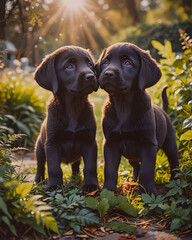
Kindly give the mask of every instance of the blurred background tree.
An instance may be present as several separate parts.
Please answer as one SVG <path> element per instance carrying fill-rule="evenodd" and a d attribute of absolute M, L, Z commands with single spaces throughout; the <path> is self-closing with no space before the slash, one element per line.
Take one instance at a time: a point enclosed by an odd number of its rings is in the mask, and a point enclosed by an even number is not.
<path fill-rule="evenodd" d="M 166 39 L 172 41 L 178 41 L 177 44 L 172 45 L 176 47 L 175 51 L 179 51 L 179 37 L 178 28 L 182 26 L 189 34 L 192 32 L 191 24 L 192 14 L 192 0 L 140 0 L 80 0 L 0 0 L 0 40 L 9 40 L 13 42 L 18 50 L 18 59 L 23 56 L 28 57 L 33 65 L 37 65 L 45 55 L 66 44 L 79 45 L 86 48 L 90 48 L 95 55 L 97 56 L 102 48 L 110 44 L 120 41 L 129 41 L 134 43 L 145 49 L 151 49 L 150 40 L 164 41 Z M 160 36 L 164 34 L 165 37 Z"/>

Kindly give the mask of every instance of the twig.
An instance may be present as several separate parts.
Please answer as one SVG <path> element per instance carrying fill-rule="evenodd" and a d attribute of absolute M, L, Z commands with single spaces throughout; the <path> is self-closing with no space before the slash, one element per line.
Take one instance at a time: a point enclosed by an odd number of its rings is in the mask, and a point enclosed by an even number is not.
<path fill-rule="evenodd" d="M 87 231 L 83 229 L 82 231 L 87 235 L 93 238 L 98 238 L 96 236 L 92 234 L 87 232 Z"/>
<path fill-rule="evenodd" d="M 22 237 L 28 233 L 32 228 L 33 227 L 29 227 L 23 234 Z"/>

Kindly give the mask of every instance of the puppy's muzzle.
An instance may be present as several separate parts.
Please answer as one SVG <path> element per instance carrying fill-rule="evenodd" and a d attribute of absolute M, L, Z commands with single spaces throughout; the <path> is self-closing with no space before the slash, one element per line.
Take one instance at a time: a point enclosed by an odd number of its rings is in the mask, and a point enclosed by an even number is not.
<path fill-rule="evenodd" d="M 118 78 L 119 75 L 118 72 L 112 69 L 106 69 L 100 77 L 99 82 L 99 86 L 100 84 L 101 88 L 107 90 L 107 89 L 112 87 L 112 88 L 116 86 L 116 82 Z"/>
<path fill-rule="evenodd" d="M 116 74 L 114 70 L 106 70 L 104 73 L 104 78 L 110 79 L 114 79 L 116 76 Z"/>
<path fill-rule="evenodd" d="M 93 73 L 86 73 L 84 77 L 85 80 L 88 81 L 94 81 L 95 77 Z"/>
<path fill-rule="evenodd" d="M 98 83 L 96 78 L 94 74 L 95 73 L 89 72 L 83 74 L 82 75 L 80 78 L 81 79 L 80 82 L 84 85 L 85 89 L 87 87 L 92 87 L 94 91 L 97 91 L 98 89 Z"/>

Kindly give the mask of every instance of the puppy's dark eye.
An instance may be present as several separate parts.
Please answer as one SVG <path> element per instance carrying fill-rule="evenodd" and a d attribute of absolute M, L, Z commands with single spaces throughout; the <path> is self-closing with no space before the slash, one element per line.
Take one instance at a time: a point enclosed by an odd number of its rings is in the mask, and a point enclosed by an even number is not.
<path fill-rule="evenodd" d="M 128 66 L 132 64 L 131 61 L 126 59 L 127 60 L 124 60 L 123 64 L 127 66 Z"/>
<path fill-rule="evenodd" d="M 94 67 L 93 66 L 92 62 L 88 62 L 88 66 L 90 67 Z"/>
<path fill-rule="evenodd" d="M 73 69 L 73 65 L 72 64 L 68 64 L 65 68 L 69 70 Z"/>
<path fill-rule="evenodd" d="M 103 62 L 103 65 L 108 65 L 109 64 L 109 60 L 107 59 L 106 58 Z"/>

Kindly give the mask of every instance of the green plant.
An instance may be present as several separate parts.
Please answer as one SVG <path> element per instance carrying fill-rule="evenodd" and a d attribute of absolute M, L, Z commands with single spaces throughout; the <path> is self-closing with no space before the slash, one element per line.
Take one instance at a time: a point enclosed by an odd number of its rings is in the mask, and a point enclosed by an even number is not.
<path fill-rule="evenodd" d="M 72 228 L 75 232 L 80 233 L 81 226 L 95 225 L 99 224 L 99 218 L 92 212 L 87 208 L 85 207 L 85 203 L 84 201 L 85 197 L 80 195 L 78 189 L 72 189 L 70 190 L 67 186 L 60 189 L 58 189 L 52 192 L 47 192 L 48 196 L 44 200 L 47 204 L 53 208 L 53 215 L 55 218 L 57 222 L 60 232 L 67 231 L 71 229 Z"/>
<path fill-rule="evenodd" d="M 110 221 L 112 222 L 104 223 L 104 225 L 105 227 L 114 229 L 115 231 L 120 232 L 125 232 L 131 234 L 135 233 L 136 231 L 136 227 L 131 225 L 126 224 L 126 223 L 114 221 Z"/>
<path fill-rule="evenodd" d="M 100 194 L 101 201 L 98 201 L 96 198 L 90 197 L 85 198 L 86 206 L 92 209 L 97 210 L 101 218 L 103 218 L 108 211 L 109 210 L 118 210 L 122 211 L 127 214 L 131 216 L 136 217 L 137 216 L 137 212 L 135 208 L 129 203 L 127 197 L 126 197 L 122 195 L 115 196 L 114 192 L 110 191 L 106 189 L 103 189 Z"/>
<path fill-rule="evenodd" d="M 152 41 L 152 45 L 157 49 L 159 54 L 163 57 L 160 61 L 160 66 L 163 74 L 162 78 L 163 84 L 169 84 L 169 107 L 168 112 L 175 126 L 179 149 L 180 169 L 177 173 L 174 180 L 165 185 L 167 188 L 167 192 L 164 196 L 160 195 L 156 197 L 153 195 L 142 194 L 142 199 L 145 204 L 145 211 L 149 214 L 159 214 L 164 216 L 169 222 L 171 231 L 186 231 L 192 228 L 192 152 L 192 100 L 192 86 L 191 82 L 192 78 L 192 40 L 181 28 L 179 31 L 184 53 L 176 55 L 172 50 L 172 44 L 166 40 L 164 45 L 156 41 Z"/>
<path fill-rule="evenodd" d="M 149 50 L 151 54 L 156 60 L 160 60 L 160 56 L 158 55 L 157 50 L 153 47 L 152 40 L 156 40 L 163 44 L 165 39 L 171 42 L 173 47 L 174 52 L 182 52 L 182 48 L 180 43 L 179 40 L 179 35 L 178 30 L 179 28 L 183 29 L 191 35 L 192 33 L 191 24 L 191 20 L 181 22 L 172 24 L 167 24 L 163 23 L 159 24 L 148 24 L 144 23 L 140 24 L 135 27 L 130 27 L 130 26 L 124 29 L 119 31 L 116 35 L 113 36 L 112 41 L 110 41 L 110 43 L 127 41 L 135 44 L 142 48 L 142 49 Z"/>
<path fill-rule="evenodd" d="M 166 40 L 164 45 L 156 41 L 152 41 L 152 45 L 157 49 L 159 54 L 163 57 L 160 61 L 160 66 L 162 73 L 162 78 L 160 82 L 157 87 L 167 84 L 169 85 L 168 92 L 169 106 L 168 113 L 175 127 L 176 131 L 177 138 L 179 150 L 179 154 L 180 162 L 181 166 L 188 167 L 192 167 L 192 141 L 191 143 L 192 137 L 192 86 L 191 82 L 192 76 L 192 46 L 190 37 L 181 29 L 179 31 L 180 35 L 180 39 L 182 43 L 184 52 L 179 54 L 174 53 L 172 50 L 172 43 Z"/>
<path fill-rule="evenodd" d="M 26 134 L 27 136 L 23 138 L 21 144 L 25 147 L 34 147 L 34 142 L 45 114 L 45 105 L 48 94 L 39 88 L 33 79 L 31 74 L 23 72 L 19 72 L 12 70 L 10 71 L 4 70 L 0 80 L 1 81 L 0 90 L 0 126 L 1 124 L 0 132 L 4 132 L 6 134 Z"/>
<path fill-rule="evenodd" d="M 115 196 L 114 192 L 110 191 L 106 189 L 103 189 L 100 194 L 100 201 L 93 197 L 86 197 L 85 202 L 87 207 L 97 211 L 99 214 L 100 218 L 104 218 L 106 214 L 108 214 L 113 211 L 120 211 L 125 213 L 129 215 L 129 216 L 136 217 L 138 214 L 136 210 L 133 206 L 133 205 L 129 203 L 126 196 L 121 195 Z M 126 224 L 122 222 L 118 222 L 112 221 L 114 222 L 106 223 L 104 221 L 104 226 L 107 227 L 112 228 L 119 231 L 123 231 L 125 232 L 132 233 L 136 231 L 136 227 Z"/>
<path fill-rule="evenodd" d="M 30 193 L 32 191 L 33 183 L 20 181 L 15 169 L 11 163 L 13 158 L 12 153 L 14 151 L 23 148 L 16 148 L 11 146 L 19 139 L 23 136 L 19 135 L 15 135 L 13 136 L 1 136 L 0 143 L 0 227 L 0 236 L 7 236 L 10 232 L 16 236 L 18 235 L 18 231 L 22 228 L 26 229 L 26 227 L 34 229 L 40 233 L 45 234 L 44 227 L 57 233 L 58 233 L 58 228 L 55 220 L 52 216 L 50 206 L 46 205 L 45 202 L 41 201 L 42 195 L 31 196 Z"/>
<path fill-rule="evenodd" d="M 12 154 L 13 151 L 22 150 L 27 150 L 27 149 L 19 147 L 13 147 L 14 143 L 20 140 L 20 139 L 24 136 L 20 134 L 16 135 L 7 135 L 9 136 L 4 135 L 0 136 L 0 176 L 2 181 L 6 181 L 14 179 L 16 180 L 19 176 L 16 174 L 15 167 L 11 165 L 13 157 Z"/>
<path fill-rule="evenodd" d="M 30 196 L 29 194 L 34 184 L 29 182 L 22 183 L 15 181 L 6 182 L 2 187 L 4 191 L 4 195 L 0 197 L 0 209 L 1 215 L 0 220 L 1 226 L 5 227 L 4 225 L 6 224 L 14 235 L 17 236 L 16 228 L 18 228 L 18 224 L 22 224 L 27 225 L 39 232 L 45 235 L 44 227 L 57 233 L 59 233 L 58 229 L 57 224 L 50 211 L 52 208 L 47 205 L 42 201 L 40 201 L 43 195 Z"/>
<path fill-rule="evenodd" d="M 168 191 L 165 196 L 159 195 L 156 197 L 153 193 L 151 196 L 147 194 L 142 194 L 142 199 L 145 204 L 145 212 L 149 214 L 157 214 L 164 215 L 166 219 L 170 222 L 170 231 L 186 231 L 192 227 L 192 168 L 186 169 L 177 173 L 176 176 L 176 180 L 171 181 L 165 185 L 168 189 Z"/>

